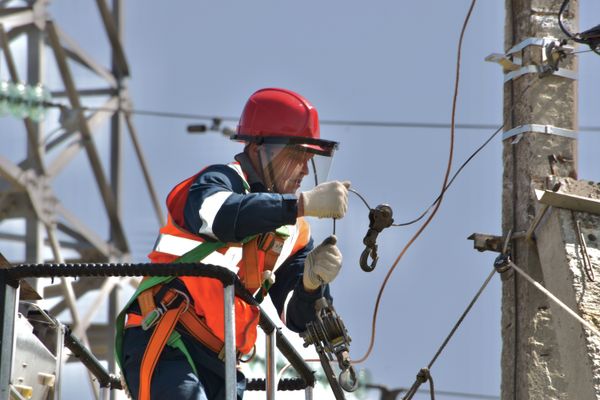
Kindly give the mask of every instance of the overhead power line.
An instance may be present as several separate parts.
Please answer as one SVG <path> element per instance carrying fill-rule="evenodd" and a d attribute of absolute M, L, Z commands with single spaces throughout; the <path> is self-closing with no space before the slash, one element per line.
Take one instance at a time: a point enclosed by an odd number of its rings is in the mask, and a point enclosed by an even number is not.
<path fill-rule="evenodd" d="M 415 128 L 444 129 L 451 128 L 452 124 L 448 123 L 416 122 L 417 121 L 385 121 L 363 120 L 321 119 L 319 121 L 321 125 L 346 126 L 378 127 L 383 128 Z M 164 111 L 136 109 L 122 109 L 95 107 L 84 107 L 84 110 L 94 111 L 117 112 L 125 112 L 133 115 L 137 115 L 190 120 L 199 120 L 212 121 L 216 120 L 233 122 L 237 122 L 240 118 L 229 116 L 222 116 L 187 113 L 180 113 Z M 495 129 L 501 124 L 467 123 L 457 123 L 454 128 L 461 129 L 484 130 Z M 600 131 L 600 126 L 581 126 L 578 131 Z"/>
<path fill-rule="evenodd" d="M 42 85 L 30 86 L 20 83 L 14 83 L 6 81 L 0 81 L 0 116 L 8 111 L 20 118 L 27 116 L 35 120 L 42 119 L 48 107 L 57 108 L 66 111 L 77 111 L 64 104 L 51 101 L 49 92 Z M 237 122 L 240 118 L 232 116 L 223 116 L 189 113 L 182 113 L 158 110 L 152 110 L 103 107 L 84 106 L 79 110 L 113 113 L 117 112 L 143 116 L 191 120 L 211 121 L 215 125 L 218 121 L 217 125 L 224 121 Z M 452 124 L 448 123 L 405 121 L 346 120 L 342 119 L 320 119 L 320 125 L 365 127 L 386 128 L 406 128 L 445 129 L 452 128 Z M 454 128 L 459 129 L 487 130 L 496 128 L 499 124 L 467 123 L 455 123 Z M 582 126 L 579 131 L 600 131 L 600 126 Z"/>

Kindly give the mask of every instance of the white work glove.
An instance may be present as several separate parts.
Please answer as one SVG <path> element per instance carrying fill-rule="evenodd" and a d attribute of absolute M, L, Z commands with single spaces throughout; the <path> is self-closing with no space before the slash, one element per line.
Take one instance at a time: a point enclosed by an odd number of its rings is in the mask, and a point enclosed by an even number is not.
<path fill-rule="evenodd" d="M 350 182 L 330 181 L 332 182 L 325 182 L 306 192 L 302 192 L 299 199 L 302 203 L 303 209 L 303 215 L 308 216 L 312 216 L 322 218 L 343 218 L 348 208 L 348 188 L 350 188 Z"/>
<path fill-rule="evenodd" d="M 342 254 L 336 245 L 337 241 L 336 237 L 332 235 L 327 238 L 318 246 L 309 253 L 304 264 L 303 283 L 305 290 L 314 291 L 322 285 L 332 282 L 338 274 L 342 263 Z"/>

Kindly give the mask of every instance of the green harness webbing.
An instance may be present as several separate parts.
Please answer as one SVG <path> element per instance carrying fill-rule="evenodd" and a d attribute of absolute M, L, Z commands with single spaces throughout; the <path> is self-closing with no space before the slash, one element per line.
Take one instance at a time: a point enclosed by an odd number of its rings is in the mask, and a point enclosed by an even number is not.
<path fill-rule="evenodd" d="M 157 285 L 169 283 L 176 276 L 154 276 L 142 281 L 133 295 L 116 319 L 115 353 L 117 363 L 122 371 L 122 346 L 126 312 L 141 293 Z M 195 263 L 202 260 L 213 252 L 225 246 L 225 242 L 203 242 L 188 252 L 171 262 L 174 263 Z M 190 354 L 182 340 L 180 334 L 174 330 L 171 334 L 168 340 L 167 345 L 180 350 L 185 356 L 195 374 L 197 375 L 197 370 Z M 262 302 L 271 285 L 270 282 L 265 281 L 256 296 L 257 302 Z M 275 232 L 279 235 L 285 238 L 290 236 L 289 230 L 287 226 L 279 227 Z M 246 238 L 240 242 L 243 244 L 255 238 L 255 235 Z"/>

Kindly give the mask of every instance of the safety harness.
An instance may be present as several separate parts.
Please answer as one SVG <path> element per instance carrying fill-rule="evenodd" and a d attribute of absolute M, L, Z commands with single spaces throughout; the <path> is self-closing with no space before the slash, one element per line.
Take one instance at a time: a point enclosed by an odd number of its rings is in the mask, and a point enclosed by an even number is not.
<path fill-rule="evenodd" d="M 140 327 L 145 330 L 154 329 L 143 356 L 140 371 L 140 383 L 137 399 L 142 400 L 150 399 L 150 387 L 153 373 L 161 353 L 166 345 L 179 349 L 185 356 L 195 374 L 197 370 L 190 354 L 181 338 L 181 334 L 174 329 L 178 324 L 195 339 L 217 354 L 220 359 L 224 359 L 224 343 L 212 331 L 201 316 L 197 315 L 188 294 L 183 290 L 176 289 L 168 285 L 176 277 L 149 277 L 143 279 L 135 293 L 117 318 L 116 353 L 118 365 L 122 368 L 122 349 L 124 328 Z M 256 296 L 260 303 L 273 283 L 271 272 L 288 235 L 281 227 L 276 233 L 272 232 L 251 237 L 242 241 L 244 265 L 240 270 L 240 278 L 245 287 L 253 293 L 260 289 Z M 224 242 L 204 242 L 172 262 L 177 263 L 199 262 L 215 251 L 228 245 Z M 140 310 L 140 315 L 128 311 L 130 307 L 137 300 Z"/>

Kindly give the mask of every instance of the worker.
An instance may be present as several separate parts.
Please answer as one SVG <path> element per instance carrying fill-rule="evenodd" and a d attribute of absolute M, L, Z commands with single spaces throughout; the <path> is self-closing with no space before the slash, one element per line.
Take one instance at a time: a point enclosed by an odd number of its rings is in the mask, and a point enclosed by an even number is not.
<path fill-rule="evenodd" d="M 249 98 L 241 115 L 234 140 L 246 142 L 243 152 L 235 156 L 235 163 L 209 166 L 177 185 L 167 197 L 168 223 L 162 228 L 149 258 L 153 263 L 166 263 L 184 259 L 220 266 L 236 272 L 245 287 L 259 298 L 269 296 L 286 327 L 296 332 L 304 331 L 307 323 L 315 319 L 315 301 L 323 296 L 331 299 L 328 284 L 334 280 L 341 268 L 342 256 L 332 236 L 314 246 L 305 217 L 343 218 L 347 210 L 349 182 L 325 181 L 332 157 L 339 143 L 321 139 L 317 110 L 302 96 L 289 90 L 269 88 L 257 91 Z M 219 280 L 205 277 L 153 277 L 144 280 L 118 320 L 117 357 L 130 393 L 135 399 L 223 399 L 225 395 L 223 286 Z M 238 355 L 251 353 L 256 340 L 259 309 L 235 297 L 235 340 Z M 237 371 L 237 397 L 242 398 L 246 378 Z"/>

